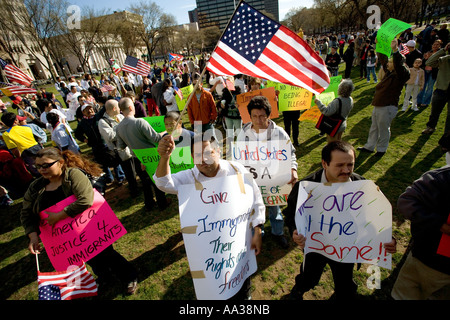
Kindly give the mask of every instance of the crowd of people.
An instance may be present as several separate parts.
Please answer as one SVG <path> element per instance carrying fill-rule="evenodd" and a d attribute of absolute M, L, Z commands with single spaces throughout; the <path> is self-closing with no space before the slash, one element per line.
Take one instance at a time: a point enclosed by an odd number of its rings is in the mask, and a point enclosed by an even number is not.
<path fill-rule="evenodd" d="M 21 220 L 30 242 L 29 250 L 36 254 L 41 250 L 38 237 L 39 213 L 41 209 L 50 207 L 70 195 L 76 195 L 77 201 L 61 212 L 50 214 L 47 220 L 51 225 L 67 217 L 74 217 L 93 204 L 93 186 L 104 195 L 107 186 L 115 182 L 118 187 L 127 181 L 131 197 L 142 190 L 146 210 L 164 210 L 171 204 L 165 193 L 177 193 L 179 185 L 245 172 L 246 168 L 221 159 L 216 130 L 225 129 L 227 142 L 281 140 L 291 141 L 291 184 L 293 188 L 286 208 L 275 206 L 263 207 L 257 185 L 254 190 L 257 212 L 252 245 L 259 254 L 267 209 L 272 234 L 283 249 L 289 246 L 284 230 L 286 225 L 294 242 L 303 249 L 306 238 L 296 230 L 294 219 L 299 185 L 295 148 L 299 146 L 299 111 L 283 111 L 284 129 L 270 119 L 271 106 L 266 97 L 255 96 L 247 106 L 250 122 L 243 125 L 236 99 L 237 95 L 264 88 L 265 80 L 240 75 L 225 77 L 203 71 L 208 59 L 207 54 L 181 61 L 165 61 L 162 67 L 155 64 L 147 76 L 124 73 L 102 74 L 99 80 L 87 73 L 80 81 L 73 77 L 64 81 L 58 77 L 55 86 L 58 96 L 41 88 L 37 94 L 18 97 L 13 101 L 14 112 L 4 111 L 1 117 L 3 127 L 0 155 L 2 166 L 0 205 L 9 206 L 14 202 L 8 194 L 24 198 Z M 326 105 L 316 96 L 315 103 L 324 115 L 329 116 L 339 113 L 344 120 L 336 134 L 327 136 L 327 144 L 322 151 L 322 168 L 304 180 L 317 182 L 344 182 L 365 179 L 353 171 L 357 150 L 383 156 L 389 147 L 391 123 L 398 111 L 399 100 L 404 91 L 403 113 L 410 107 L 414 112 L 431 104 L 430 118 L 422 134 L 434 133 L 440 114 L 449 100 L 450 48 L 446 23 L 439 28 L 433 23 L 415 36 L 409 29 L 391 43 L 392 57 L 381 56 L 376 53 L 376 35 L 363 32 L 306 38 L 307 43 L 322 57 L 331 77 L 337 76 L 341 63 L 345 65 L 343 79 L 338 88 L 338 97 Z M 450 190 L 449 168 L 444 168 L 426 173 L 399 198 L 399 211 L 412 221 L 413 250 L 395 285 L 393 296 L 397 299 L 426 299 L 450 283 L 450 260 L 433 252 L 442 233 L 450 234 L 450 227 L 446 222 L 450 208 L 444 194 Z M 296 279 L 290 298 L 301 299 L 303 294 L 317 285 L 325 265 L 329 264 L 333 273 L 336 296 L 343 299 L 354 298 L 357 287 L 352 280 L 353 264 L 336 262 L 311 252 Z M 352 68 L 358 68 L 360 79 L 373 80 L 376 85 L 372 103 L 372 121 L 366 144 L 356 148 L 341 139 L 353 107 L 352 93 L 355 88 L 351 76 Z M 137 286 L 137 271 L 111 246 L 100 255 L 88 262 L 101 283 L 107 283 L 108 272 L 115 272 L 125 284 L 127 293 L 135 293 Z M 192 146 L 194 137 L 201 135 L 200 159 L 191 173 L 170 174 L 168 159 L 175 146 Z M 157 147 L 161 159 L 154 176 L 150 177 L 132 150 Z M 181 109 L 176 98 L 178 89 L 193 85 L 194 91 L 185 108 L 191 128 L 180 125 Z M 143 117 L 163 116 L 167 132 L 179 131 L 177 136 L 158 133 Z M 441 145 L 450 164 L 448 141 L 450 131 L 450 112 L 448 112 Z M 397 250 L 394 239 L 384 246 L 391 254 Z M 248 297 L 248 282 L 239 296 Z M 421 194 L 421 190 L 427 190 L 430 196 Z M 420 287 L 426 281 L 427 290 Z M 422 263 L 419 269 L 416 259 Z M 434 278 L 429 278 L 430 269 Z"/>

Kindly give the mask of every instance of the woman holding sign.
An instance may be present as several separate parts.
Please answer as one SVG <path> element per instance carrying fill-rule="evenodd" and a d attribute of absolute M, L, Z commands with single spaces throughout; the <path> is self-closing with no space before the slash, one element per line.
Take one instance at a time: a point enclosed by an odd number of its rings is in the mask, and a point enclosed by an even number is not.
<path fill-rule="evenodd" d="M 20 214 L 21 221 L 27 235 L 30 240 L 28 248 L 32 254 L 39 254 L 41 250 L 39 239 L 41 219 L 39 214 L 43 212 L 48 214 L 46 221 L 49 225 L 53 226 L 59 221 L 69 217 L 75 217 L 92 206 L 94 199 L 94 192 L 87 174 L 97 175 L 101 170 L 90 162 L 68 151 L 62 152 L 54 147 L 41 149 L 36 156 L 36 167 L 42 175 L 30 185 L 23 199 L 23 207 Z M 127 284 L 127 292 L 131 294 L 135 292 L 137 285 L 137 274 L 133 266 L 110 245 L 87 262 L 98 277 L 97 283 L 104 281 L 110 277 L 111 271 Z M 63 200 L 75 194 L 76 200 L 59 212 L 49 212 L 45 210 Z M 73 157 L 77 157 L 86 174 L 78 168 L 73 167 L 74 161 Z"/>

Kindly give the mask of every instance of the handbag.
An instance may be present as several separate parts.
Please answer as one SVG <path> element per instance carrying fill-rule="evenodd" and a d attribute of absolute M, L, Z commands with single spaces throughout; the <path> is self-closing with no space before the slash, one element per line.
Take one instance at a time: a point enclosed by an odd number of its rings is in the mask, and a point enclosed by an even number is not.
<path fill-rule="evenodd" d="M 341 114 L 342 108 L 342 102 L 340 98 L 338 98 L 339 102 L 339 112 L 331 116 L 326 116 L 322 114 L 317 122 L 315 127 L 320 130 L 320 131 L 328 134 L 329 136 L 334 137 L 339 129 L 342 123 L 345 119 L 343 118 Z"/>

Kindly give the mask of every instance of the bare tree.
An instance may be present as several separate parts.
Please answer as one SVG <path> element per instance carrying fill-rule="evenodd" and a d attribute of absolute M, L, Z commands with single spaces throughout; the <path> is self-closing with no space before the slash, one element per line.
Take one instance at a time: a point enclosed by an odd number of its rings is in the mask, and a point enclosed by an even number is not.
<path fill-rule="evenodd" d="M 4 32 L 6 32 L 13 36 L 26 50 L 30 54 L 37 60 L 49 71 L 53 78 L 55 78 L 55 71 L 50 53 L 49 54 L 50 38 L 61 34 L 65 24 L 66 10 L 69 4 L 64 0 L 34 0 L 14 1 L 12 5 L 10 1 L 2 0 L 0 3 L 0 9 L 3 14 L 0 20 L 0 26 Z"/>
<path fill-rule="evenodd" d="M 134 3 L 129 6 L 128 10 L 143 17 L 143 24 L 137 27 L 136 31 L 139 33 L 141 39 L 146 46 L 150 62 L 153 62 L 153 56 L 159 42 L 165 38 L 161 36 L 164 29 L 172 27 L 176 25 L 176 21 L 175 18 L 167 18 L 169 15 L 163 13 L 160 7 L 154 2 L 147 0 L 141 0 L 138 2 Z"/>

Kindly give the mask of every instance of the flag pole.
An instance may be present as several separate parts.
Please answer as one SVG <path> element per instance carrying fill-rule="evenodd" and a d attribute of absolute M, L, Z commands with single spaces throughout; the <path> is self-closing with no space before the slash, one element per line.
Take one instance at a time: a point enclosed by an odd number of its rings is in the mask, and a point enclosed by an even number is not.
<path fill-rule="evenodd" d="M 197 89 L 199 84 L 198 80 L 186 103 L 183 109 L 180 114 L 180 116 L 174 128 L 176 129 L 181 121 L 191 100 Z M 238 4 L 235 8 L 233 13 L 230 18 L 219 39 L 219 41 L 220 41 L 228 28 L 228 27 L 232 20 L 237 10 L 240 6 L 243 1 L 244 0 L 240 0 Z M 202 71 L 199 81 L 203 82 L 203 77 L 206 71 L 209 61 L 208 61 Z M 214 52 L 216 49 L 218 45 L 218 43 L 217 42 L 212 52 Z M 171 135 L 173 136 L 173 134 L 174 130 Z"/>

